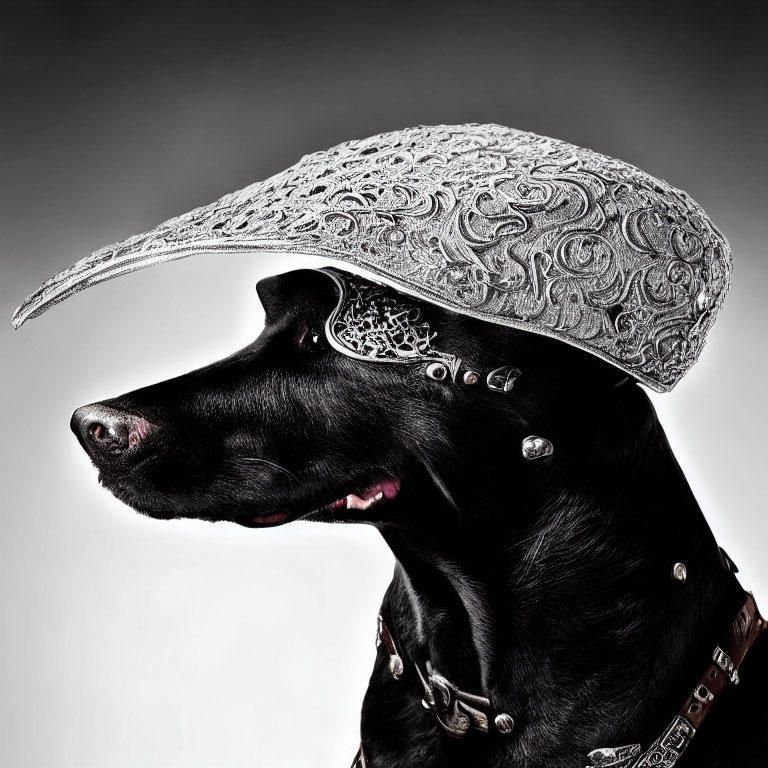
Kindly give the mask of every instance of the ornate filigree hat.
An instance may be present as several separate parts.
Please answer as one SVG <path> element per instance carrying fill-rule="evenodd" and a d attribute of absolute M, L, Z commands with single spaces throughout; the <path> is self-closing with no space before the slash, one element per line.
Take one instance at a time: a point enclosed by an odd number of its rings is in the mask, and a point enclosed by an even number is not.
<path fill-rule="evenodd" d="M 83 288 L 140 268 L 202 252 L 286 252 L 323 256 L 350 266 L 405 293 L 476 318 L 553 337 L 595 354 L 657 391 L 669 391 L 697 359 L 730 283 L 731 259 L 728 243 L 698 204 L 686 194 L 624 162 L 561 141 L 496 125 L 471 125 L 416 127 L 349 142 L 306 156 L 285 171 L 162 224 L 148 232 L 100 250 L 46 281 L 13 315 L 15 328 Z"/>

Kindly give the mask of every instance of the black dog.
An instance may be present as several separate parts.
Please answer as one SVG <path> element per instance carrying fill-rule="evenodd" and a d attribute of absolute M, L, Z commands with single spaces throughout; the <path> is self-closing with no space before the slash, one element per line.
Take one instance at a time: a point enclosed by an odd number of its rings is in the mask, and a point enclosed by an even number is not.
<path fill-rule="evenodd" d="M 207 368 L 76 411 L 71 425 L 99 469 L 101 482 L 127 504 L 154 518 L 187 517 L 231 521 L 253 528 L 301 519 L 368 523 L 378 527 L 398 561 L 381 609 L 383 638 L 361 715 L 364 751 L 371 768 L 485 766 L 584 768 L 592 749 L 637 743 L 645 749 L 662 733 L 706 668 L 744 602 L 744 593 L 706 524 L 644 391 L 600 359 L 548 338 L 485 323 L 428 305 L 420 307 L 441 345 L 482 371 L 509 363 L 522 371 L 512 393 L 502 395 L 483 387 L 458 387 L 424 377 L 423 366 L 366 363 L 344 356 L 328 345 L 322 326 L 337 301 L 336 286 L 321 272 L 303 270 L 260 281 L 258 291 L 266 310 L 266 329 L 251 346 Z M 739 687 L 730 686 L 677 765 L 714 768 L 768 765 L 768 640 L 762 637 L 743 662 Z M 439 712 L 439 692 L 422 681 L 434 670 L 483 710 L 483 696 L 507 721 L 453 740 L 422 702 Z M 521 440 L 529 434 L 544 435 L 556 446 L 553 456 L 532 462 L 521 458 Z M 670 578 L 674 563 L 685 563 L 687 580 Z"/>

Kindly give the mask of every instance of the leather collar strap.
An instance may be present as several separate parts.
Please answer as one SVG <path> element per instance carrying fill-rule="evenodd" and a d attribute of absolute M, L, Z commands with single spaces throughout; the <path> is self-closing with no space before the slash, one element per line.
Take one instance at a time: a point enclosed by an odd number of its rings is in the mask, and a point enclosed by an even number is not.
<path fill-rule="evenodd" d="M 739 684 L 738 669 L 749 650 L 763 631 L 768 627 L 768 623 L 761 617 L 752 593 L 748 591 L 745 603 L 734 621 L 728 640 L 721 646 L 716 647 L 710 664 L 681 709 L 659 738 L 643 753 L 639 744 L 593 750 L 588 756 L 592 763 L 586 768 L 672 768 L 680 758 L 704 720 L 717 702 L 730 682 Z"/>
<path fill-rule="evenodd" d="M 450 736 L 461 738 L 472 728 L 485 732 L 489 731 L 489 722 L 493 716 L 490 701 L 487 697 L 472 694 L 459 690 L 447 679 L 434 671 L 428 661 L 426 675 L 420 668 L 418 664 L 414 665 L 424 689 L 423 706 L 435 715 L 439 723 Z"/>
<path fill-rule="evenodd" d="M 641 752 L 641 744 L 592 750 L 588 756 L 591 763 L 585 768 L 672 768 L 680 758 L 704 720 L 730 683 L 739 684 L 738 668 L 750 649 L 760 635 L 768 626 L 768 622 L 761 617 L 752 593 L 748 591 L 744 605 L 735 619 L 728 640 L 714 650 L 712 660 L 689 697 L 670 724 L 645 752 Z M 422 704 L 435 714 L 439 722 L 449 735 L 459 738 L 472 728 L 488 732 L 491 719 L 502 734 L 510 734 L 515 726 L 511 716 L 505 713 L 494 715 L 489 698 L 460 691 L 445 678 L 433 671 L 428 662 L 426 676 L 417 663 L 416 670 L 425 692 Z M 389 668 L 394 678 L 399 680 L 404 670 L 404 664 L 391 633 L 380 615 L 376 645 L 384 645 L 389 655 Z M 361 744 L 351 768 L 367 768 L 368 764 Z"/>
<path fill-rule="evenodd" d="M 362 742 L 359 748 L 352 763 L 351 768 L 368 768 L 367 760 L 364 752 Z"/>
<path fill-rule="evenodd" d="M 414 662 L 414 666 L 424 690 L 422 701 L 423 706 L 434 714 L 442 727 L 451 736 L 461 739 L 471 728 L 488 733 L 491 722 L 503 734 L 510 734 L 514 727 L 514 719 L 507 713 L 495 713 L 488 698 L 460 690 L 447 679 L 432 668 L 431 663 L 427 660 L 426 671 L 422 671 L 420 665 Z M 384 645 L 389 656 L 389 669 L 394 679 L 400 679 L 404 670 L 404 664 L 393 637 L 382 616 L 378 616 L 377 645 Z"/>

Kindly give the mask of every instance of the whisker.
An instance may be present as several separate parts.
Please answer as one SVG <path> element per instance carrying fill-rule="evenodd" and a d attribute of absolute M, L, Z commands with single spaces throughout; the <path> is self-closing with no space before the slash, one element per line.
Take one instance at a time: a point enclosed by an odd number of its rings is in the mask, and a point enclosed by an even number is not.
<path fill-rule="evenodd" d="M 430 464 L 425 461 L 422 463 L 427 470 L 435 485 L 446 500 L 456 513 L 457 515 L 458 522 L 460 522 L 462 518 L 461 510 L 441 477 L 437 473 Z"/>
<path fill-rule="evenodd" d="M 270 466 L 289 475 L 293 480 L 298 480 L 295 474 L 286 468 L 275 462 L 263 458 L 243 456 L 239 456 L 228 460 L 229 463 L 256 463 L 265 464 Z"/>

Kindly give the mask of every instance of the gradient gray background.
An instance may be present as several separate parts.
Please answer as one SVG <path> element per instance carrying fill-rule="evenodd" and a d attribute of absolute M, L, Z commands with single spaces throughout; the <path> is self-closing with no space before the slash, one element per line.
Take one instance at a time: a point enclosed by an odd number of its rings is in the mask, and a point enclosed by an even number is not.
<path fill-rule="evenodd" d="M 2 359 L 0 567 L 0 767 L 236 766 L 346 766 L 357 745 L 359 707 L 373 660 L 375 615 L 394 563 L 375 532 L 364 527 L 299 524 L 263 532 L 187 521 L 160 523 L 138 516 L 104 492 L 67 426 L 73 408 L 205 364 L 250 341 L 263 322 L 253 289 L 257 278 L 302 264 L 291 257 L 201 257 L 148 270 L 80 294 L 13 334 L 10 313 L 43 279 L 87 253 L 282 169 L 306 153 L 352 138 L 422 123 L 496 122 L 557 137 L 625 159 L 693 194 L 731 241 L 735 258 L 734 285 L 699 364 L 670 395 L 652 395 L 680 462 L 718 539 L 742 568 L 743 581 L 768 606 L 765 485 L 766 192 L 764 19 L 755 3 L 514 3 L 497 4 L 303 3 L 283 1 L 260 9 L 256 3 L 4 3 L 2 7 L 2 94 L 0 342 Z"/>

